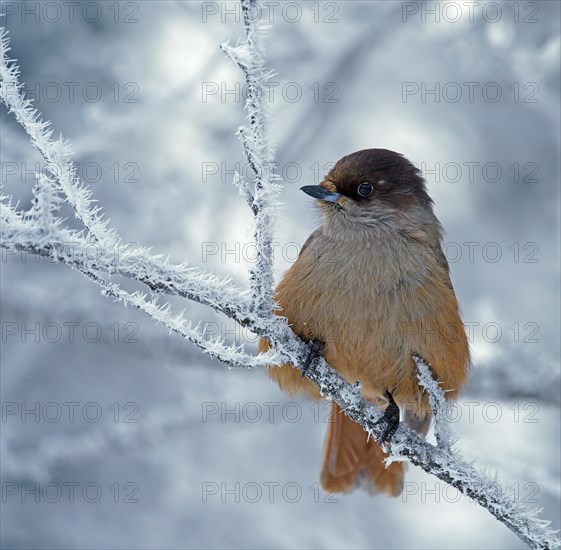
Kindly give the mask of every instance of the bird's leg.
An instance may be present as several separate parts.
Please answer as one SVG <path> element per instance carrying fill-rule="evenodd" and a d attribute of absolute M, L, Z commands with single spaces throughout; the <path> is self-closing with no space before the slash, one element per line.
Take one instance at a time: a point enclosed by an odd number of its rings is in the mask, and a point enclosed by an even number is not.
<path fill-rule="evenodd" d="M 387 390 L 385 392 L 385 396 L 388 400 L 388 404 L 384 412 L 384 415 L 374 424 L 385 424 L 384 430 L 378 441 L 380 445 L 382 445 L 387 442 L 391 442 L 393 436 L 398 427 L 400 419 L 400 412 L 399 407 L 396 403 L 391 393 Z"/>
<path fill-rule="evenodd" d="M 303 378 L 310 368 L 312 364 L 316 365 L 316 363 L 323 353 L 324 346 L 323 342 L 317 340 L 313 340 L 309 342 L 309 352 L 305 362 L 302 368 L 302 376 Z"/>

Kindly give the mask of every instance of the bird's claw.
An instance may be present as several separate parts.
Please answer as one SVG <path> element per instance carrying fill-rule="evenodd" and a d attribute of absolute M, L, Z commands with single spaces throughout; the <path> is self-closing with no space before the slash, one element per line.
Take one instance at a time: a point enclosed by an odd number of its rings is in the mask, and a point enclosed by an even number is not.
<path fill-rule="evenodd" d="M 302 368 L 302 377 L 304 377 L 309 370 L 311 366 L 316 364 L 318 360 L 323 354 L 324 344 L 317 340 L 313 340 L 309 342 L 309 352 L 305 362 Z"/>
<path fill-rule="evenodd" d="M 374 424 L 385 424 L 385 427 L 380 438 L 378 440 L 379 444 L 383 445 L 386 443 L 390 443 L 393 436 L 398 428 L 400 419 L 400 412 L 399 408 L 390 392 L 386 390 L 385 395 L 388 400 L 388 404 L 384 412 L 384 415 Z"/>

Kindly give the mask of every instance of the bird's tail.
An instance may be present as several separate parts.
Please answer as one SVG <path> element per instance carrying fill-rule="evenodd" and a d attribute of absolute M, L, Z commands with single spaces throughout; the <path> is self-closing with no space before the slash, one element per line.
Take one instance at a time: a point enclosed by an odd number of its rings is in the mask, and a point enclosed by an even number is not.
<path fill-rule="evenodd" d="M 402 490 L 405 470 L 405 464 L 401 462 L 393 462 L 386 468 L 384 461 L 387 455 L 373 438 L 367 439 L 367 434 L 360 425 L 348 417 L 336 403 L 332 402 L 330 419 L 325 441 L 321 480 L 322 488 L 328 492 L 348 492 L 356 488 L 361 488 L 372 494 L 383 493 L 396 497 L 400 495 Z"/>

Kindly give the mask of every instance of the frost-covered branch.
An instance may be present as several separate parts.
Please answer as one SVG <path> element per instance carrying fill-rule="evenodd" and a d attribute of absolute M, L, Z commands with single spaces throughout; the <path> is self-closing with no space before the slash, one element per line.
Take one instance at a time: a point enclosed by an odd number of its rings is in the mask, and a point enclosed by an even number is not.
<path fill-rule="evenodd" d="M 433 378 L 430 366 L 423 358 L 416 354 L 412 355 L 417 368 L 417 376 L 420 384 L 427 392 L 429 396 L 429 401 L 433 416 L 435 436 L 439 447 L 450 450 L 456 440 L 452 433 L 446 418 L 446 400 L 444 395 L 444 391 L 440 388 L 438 381 Z"/>
<path fill-rule="evenodd" d="M 140 282 L 153 291 L 183 297 L 211 307 L 240 322 L 245 321 L 251 309 L 247 293 L 231 285 L 229 278 L 220 278 L 194 269 L 185 262 L 177 266 L 151 254 L 148 248 L 123 243 L 114 229 L 108 227 L 109 220 L 102 217 L 101 208 L 94 205 L 90 190 L 77 178 L 73 164 L 69 159 L 70 145 L 61 137 L 55 141 L 51 140 L 50 122 L 42 121 L 32 102 L 24 97 L 23 88 L 18 79 L 20 71 L 14 61 L 8 58 L 9 46 L 7 32 L 0 28 L 0 99 L 28 134 L 31 142 L 41 153 L 47 163 L 47 175 L 38 174 L 32 208 L 27 212 L 16 211 L 8 196 L 0 195 L 1 246 L 11 252 L 20 252 L 38 255 L 79 268 L 119 275 Z M 83 231 L 70 230 L 61 225 L 55 215 L 64 201 L 71 205 L 76 217 L 83 225 Z"/>
<path fill-rule="evenodd" d="M 253 195 L 248 189 L 249 184 L 238 174 L 235 183 L 248 201 L 254 213 L 254 234 L 257 251 L 256 260 L 250 271 L 251 293 L 255 312 L 263 318 L 271 316 L 273 291 L 272 247 L 275 210 L 280 189 L 272 169 L 273 153 L 267 135 L 267 107 L 265 102 L 267 81 L 273 74 L 265 68 L 263 36 L 265 28 L 260 19 L 261 7 L 257 0 L 241 0 L 246 38 L 245 42 L 233 47 L 226 43 L 220 47 L 244 73 L 247 89 L 246 109 L 250 127 L 241 127 L 238 132 L 249 165 L 255 173 L 255 189 Z"/>
<path fill-rule="evenodd" d="M 207 338 L 204 331 L 200 327 L 200 323 L 195 327 L 185 319 L 184 312 L 177 315 L 173 315 L 170 303 L 159 304 L 157 295 L 149 299 L 146 294 L 137 292 L 131 293 L 124 290 L 117 285 L 101 278 L 91 272 L 82 272 L 100 287 L 103 294 L 114 298 L 125 305 L 130 305 L 142 311 L 175 333 L 192 342 L 211 358 L 216 359 L 234 368 L 247 368 L 264 367 L 272 364 L 281 365 L 280 355 L 275 349 L 260 355 L 249 355 L 244 352 L 243 346 L 227 345 L 223 338 Z"/>
<path fill-rule="evenodd" d="M 485 508 L 512 531 L 531 548 L 559 548 L 561 544 L 554 531 L 548 528 L 549 522 L 539 519 L 539 510 L 529 510 L 509 496 L 508 490 L 498 482 L 468 463 L 457 453 L 446 447 L 435 446 L 423 440 L 415 433 L 401 423 L 392 440 L 391 449 L 392 458 L 405 458 L 428 473 L 453 486 Z M 322 360 L 317 368 L 306 375 L 319 386 L 324 394 L 334 399 L 348 416 L 363 426 L 367 432 L 377 438 L 381 436 L 383 428 L 375 423 L 380 416 L 380 410 L 361 397 L 358 389 L 344 381 L 337 373 Z"/>
<path fill-rule="evenodd" d="M 28 134 L 32 143 L 46 160 L 48 174 L 38 177 L 31 208 L 27 211 L 19 211 L 8 197 L 1 197 L 0 207 L 2 247 L 11 253 L 29 253 L 68 265 L 83 274 L 101 288 L 103 293 L 127 305 L 136 307 L 218 360 L 237 368 L 289 363 L 301 369 L 308 358 L 308 345 L 292 332 L 285 318 L 274 315 L 272 260 L 273 225 L 279 190 L 272 169 L 273 153 L 266 134 L 267 111 L 265 101 L 265 84 L 270 75 L 264 66 L 263 28 L 257 16 L 260 7 L 257 0 L 241 0 L 247 40 L 233 48 L 227 44 L 221 47 L 243 72 L 247 85 L 246 109 L 250 126 L 238 130 L 244 153 L 255 174 L 254 190 L 238 173 L 235 183 L 253 211 L 257 259 L 250 272 L 250 292 L 243 292 L 224 279 L 196 270 L 185 263 L 173 265 L 143 247 L 127 248 L 93 202 L 90 190 L 79 181 L 69 157 L 69 144 L 61 138 L 53 141 L 49 122 L 43 122 L 29 100 L 25 99 L 18 77 L 19 71 L 15 63 L 7 58 L 8 38 L 1 30 L 0 99 Z M 401 423 L 392 441 L 390 460 L 406 459 L 469 496 L 489 511 L 532 548 L 559 548 L 559 541 L 546 522 L 511 498 L 497 482 L 464 461 L 452 447 L 452 436 L 446 432 L 442 417 L 444 397 L 426 362 L 417 357 L 420 381 L 428 392 L 436 423 L 438 445 L 431 445 Z M 203 304 L 229 317 L 270 342 L 273 348 L 266 354 L 251 357 L 242 347 L 228 346 L 223 340 L 207 338 L 199 325 L 194 326 L 183 313 L 174 315 L 167 303 L 160 301 L 163 293 Z M 318 364 L 306 371 L 306 376 L 320 388 L 324 396 L 337 402 L 349 417 L 361 424 L 370 435 L 380 439 L 382 426 L 376 424 L 383 412 L 362 397 L 358 388 L 348 383 L 321 358 Z M 81 232 L 64 226 L 57 214 L 63 201 L 69 204 L 83 227 Z M 126 291 L 113 280 L 115 276 L 135 281 L 149 288 L 150 294 Z"/>
<path fill-rule="evenodd" d="M 50 121 L 43 121 L 31 101 L 24 97 L 22 87 L 18 79 L 20 71 L 16 64 L 11 62 L 7 57 L 9 49 L 7 34 L 2 27 L 0 34 L 0 54 L 1 58 L 0 75 L 0 96 L 2 101 L 24 129 L 30 138 L 31 143 L 39 152 L 46 161 L 46 170 L 55 178 L 50 182 L 55 182 L 73 208 L 75 215 L 87 228 L 93 239 L 98 240 L 106 245 L 115 243 L 115 231 L 107 228 L 109 220 L 103 218 L 100 214 L 100 209 L 94 206 L 91 197 L 91 191 L 79 182 L 74 164 L 70 160 L 71 149 L 68 142 L 61 137 L 55 140 L 51 139 L 53 132 Z M 36 192 L 47 201 L 57 193 L 55 185 L 36 187 Z"/>
<path fill-rule="evenodd" d="M 88 240 L 83 233 L 55 226 L 46 229 L 34 223 L 33 217 L 16 211 L 10 204 L 9 197 L 3 196 L 0 205 L 0 218 L 2 222 L 0 229 L 1 246 L 9 252 L 5 255 L 28 254 L 41 256 L 53 262 L 66 264 L 76 269 L 121 276 L 145 284 L 151 291 L 182 297 L 210 307 L 240 322 L 244 321 L 250 312 L 249 303 L 242 290 L 231 285 L 229 279 L 198 271 L 186 263 L 174 265 L 157 256 L 151 255 L 149 249 L 125 243 L 118 242 L 113 247 L 104 247 L 98 242 Z"/>

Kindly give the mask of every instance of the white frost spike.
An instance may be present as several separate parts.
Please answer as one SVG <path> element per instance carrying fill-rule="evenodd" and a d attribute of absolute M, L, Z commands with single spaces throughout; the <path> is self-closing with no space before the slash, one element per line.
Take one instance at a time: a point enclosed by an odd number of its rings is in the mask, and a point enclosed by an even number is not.
<path fill-rule="evenodd" d="M 36 173 L 36 184 L 33 189 L 33 202 L 31 208 L 26 214 L 31 220 L 31 223 L 44 228 L 45 230 L 54 229 L 61 223 L 60 219 L 55 217 L 55 213 L 59 211 L 62 201 L 60 194 L 53 180 L 44 174 Z"/>
<path fill-rule="evenodd" d="M 229 346 L 224 344 L 222 340 L 205 338 L 204 334 L 197 328 L 193 328 L 191 322 L 187 321 L 182 315 L 172 316 L 170 303 L 159 306 L 156 298 L 147 301 L 146 295 L 137 292 L 131 293 L 121 289 L 118 285 L 111 283 L 99 278 L 94 278 L 95 282 L 102 287 L 105 294 L 112 296 L 118 300 L 135 307 L 146 313 L 154 319 L 196 345 L 211 357 L 236 368 L 253 368 L 282 363 L 282 359 L 279 353 L 273 350 L 265 354 L 255 356 L 245 354 L 238 345 Z"/>
<path fill-rule="evenodd" d="M 117 245 L 114 232 L 106 230 L 106 223 L 92 210 L 89 191 L 81 185 L 75 173 L 75 168 L 69 159 L 70 151 L 69 143 L 60 138 L 55 141 L 51 141 L 52 129 L 48 129 L 49 122 L 42 121 L 30 101 L 24 98 L 22 88 L 18 80 L 19 70 L 14 61 L 7 58 L 7 54 L 9 50 L 7 33 L 1 27 L 1 32 L 0 99 L 13 114 L 29 136 L 32 144 L 36 147 L 46 161 L 46 167 L 64 194 L 65 200 L 72 205 L 77 219 L 81 221 L 95 239 L 109 246 Z"/>
<path fill-rule="evenodd" d="M 446 419 L 447 404 L 444 393 L 439 384 L 433 377 L 430 369 L 430 365 L 421 357 L 414 353 L 413 358 L 417 368 L 417 375 L 420 385 L 429 393 L 429 401 L 433 415 L 435 434 L 438 445 L 450 451 L 456 439 L 452 432 Z"/>
<path fill-rule="evenodd" d="M 245 107 L 250 125 L 246 128 L 241 128 L 239 132 L 245 155 L 256 174 L 256 179 L 252 207 L 255 216 L 254 223 L 254 234 L 257 247 L 257 256 L 255 264 L 250 268 L 250 283 L 253 300 L 253 308 L 257 314 L 263 318 L 272 317 L 272 301 L 274 281 L 272 266 L 272 250 L 274 219 L 280 188 L 275 182 L 272 165 L 273 157 L 266 130 L 267 123 L 266 88 L 265 84 L 271 73 L 265 68 L 262 24 L 257 16 L 262 6 L 253 0 L 242 0 L 241 4 L 246 33 L 246 41 L 232 48 L 229 44 L 222 45 L 222 49 L 244 72 L 248 92 Z"/>
<path fill-rule="evenodd" d="M 237 187 L 239 192 L 242 197 L 244 197 L 248 205 L 253 209 L 254 199 L 253 195 L 251 192 L 247 180 L 236 171 L 234 175 L 233 182 L 236 187 Z"/>

